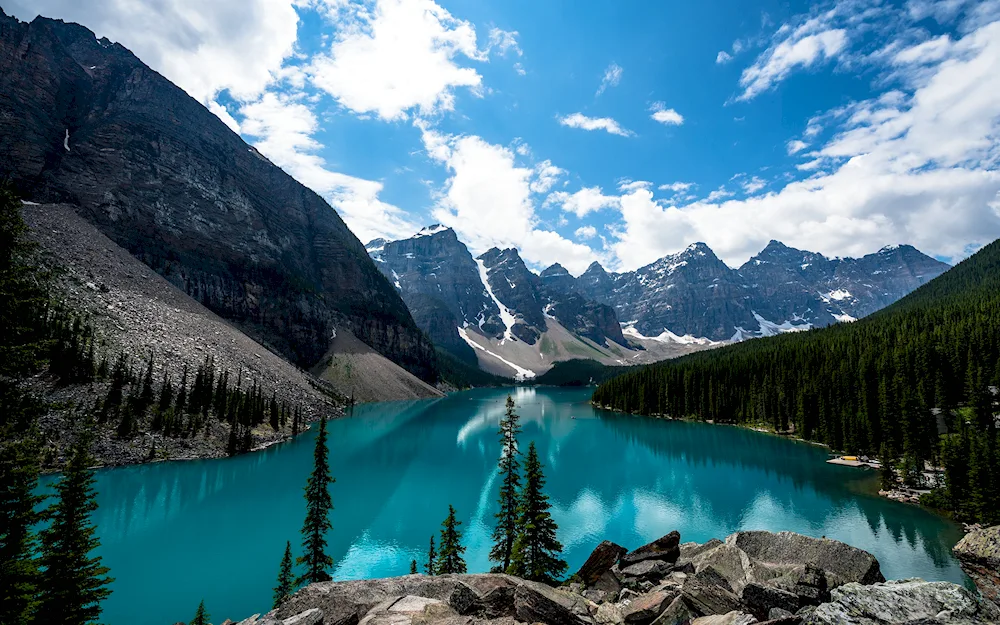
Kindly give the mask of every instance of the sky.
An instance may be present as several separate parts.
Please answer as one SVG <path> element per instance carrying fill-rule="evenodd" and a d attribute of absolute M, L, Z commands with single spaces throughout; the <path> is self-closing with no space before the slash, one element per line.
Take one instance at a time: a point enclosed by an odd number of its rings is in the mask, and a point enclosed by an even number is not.
<path fill-rule="evenodd" d="M 366 0 L 0 0 L 4 10 L 26 21 L 39 14 L 78 22 L 123 45 L 198 100 L 280 167 L 328 200 L 362 242 L 378 237 L 403 238 L 434 222 L 453 227 L 474 253 L 513 246 L 535 270 L 558 262 L 577 275 L 595 260 L 614 270 L 632 270 L 701 240 L 732 266 L 739 266 L 773 240 L 830 256 L 857 256 L 905 242 L 945 261 L 957 262 L 1000 234 L 1000 0 L 845 0 L 815 3 L 762 0 L 637 1 L 599 0 Z"/>

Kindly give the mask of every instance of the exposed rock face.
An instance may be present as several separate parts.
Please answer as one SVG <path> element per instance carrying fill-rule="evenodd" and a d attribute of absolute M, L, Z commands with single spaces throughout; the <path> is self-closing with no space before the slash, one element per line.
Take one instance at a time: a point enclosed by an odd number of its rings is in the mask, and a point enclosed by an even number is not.
<path fill-rule="evenodd" d="M 963 570 L 975 583 L 982 594 L 1000 608 L 1000 525 L 993 527 L 978 529 L 967 534 L 952 550 L 958 559 Z"/>
<path fill-rule="evenodd" d="M 627 551 L 625 548 L 611 541 L 605 540 L 596 547 L 574 577 L 587 586 L 591 586 L 597 583 L 600 578 L 614 566 Z"/>
<path fill-rule="evenodd" d="M 832 601 L 821 605 L 804 620 L 804 625 L 878 625 L 890 623 L 940 625 L 968 625 L 1000 622 L 1000 610 L 991 604 L 978 602 L 975 597 L 962 587 L 946 582 L 928 582 L 918 579 L 912 579 L 867 585 L 851 583 L 834 590 L 832 594 Z"/>
<path fill-rule="evenodd" d="M 770 335 L 783 331 L 828 325 L 836 321 L 865 316 L 891 303 L 945 271 L 949 266 L 925 255 L 910 246 L 889 247 L 859 259 L 829 259 L 817 253 L 795 250 L 773 240 L 763 251 L 736 270 L 725 265 L 703 242 L 629 273 L 608 273 L 596 262 L 572 282 L 555 274 L 551 283 L 562 289 L 574 289 L 588 298 L 614 307 L 620 320 L 630 324 L 642 335 L 656 337 L 666 330 L 675 334 L 721 340 Z"/>
<path fill-rule="evenodd" d="M 27 24 L 0 13 L 0 142 L 0 177 L 9 177 L 29 201 L 69 203 L 109 237 L 214 312 L 240 326 L 247 334 L 282 353 L 297 365 L 309 368 L 326 352 L 333 329 L 346 326 L 364 342 L 427 381 L 436 377 L 432 345 L 415 325 L 404 304 L 330 205 L 247 145 L 211 112 L 143 63 L 122 46 L 97 37 L 85 27 L 39 17 Z"/>
<path fill-rule="evenodd" d="M 648 544 L 631 551 L 621 558 L 621 563 L 623 567 L 649 560 L 660 560 L 669 563 L 676 562 L 680 554 L 679 544 L 680 538 L 679 532 L 674 531 Z"/>

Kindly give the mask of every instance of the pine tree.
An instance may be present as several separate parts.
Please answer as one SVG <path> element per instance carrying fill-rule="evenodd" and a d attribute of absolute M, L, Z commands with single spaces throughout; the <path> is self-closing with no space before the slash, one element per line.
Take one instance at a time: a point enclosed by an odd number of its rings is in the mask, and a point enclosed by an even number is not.
<path fill-rule="evenodd" d="M 38 482 L 39 466 L 39 456 L 37 438 L 31 436 L 23 439 L 0 443 L 0 623 L 18 625 L 29 622 L 36 608 L 40 582 L 38 565 L 35 558 L 37 540 L 33 527 L 41 516 L 34 511 L 44 498 L 34 494 Z"/>
<path fill-rule="evenodd" d="M 412 559 L 410 565 L 410 574 L 413 575 L 418 573 L 418 570 L 417 563 L 416 559 Z"/>
<path fill-rule="evenodd" d="M 893 490 L 896 486 L 896 476 L 893 466 L 896 460 L 891 457 L 888 444 L 883 442 L 880 458 L 880 488 L 885 491 Z"/>
<path fill-rule="evenodd" d="M 277 580 L 277 584 L 274 589 L 274 597 L 273 608 L 278 608 L 292 593 L 294 589 L 294 581 L 292 568 L 293 562 L 290 541 L 286 541 L 286 547 L 279 568 L 279 572 Z"/>
<path fill-rule="evenodd" d="M 209 620 L 210 616 L 205 609 L 204 600 L 202 600 L 199 604 L 194 617 L 189 625 L 210 625 Z"/>
<path fill-rule="evenodd" d="M 499 431 L 501 446 L 501 454 L 498 464 L 501 477 L 501 484 L 498 498 L 499 510 L 495 515 L 496 523 L 493 533 L 494 545 L 490 553 L 489 559 L 497 563 L 493 572 L 503 572 L 509 567 L 512 549 L 517 532 L 517 499 L 520 486 L 520 464 L 518 460 L 517 436 L 521 431 L 518 415 L 515 411 L 515 403 L 510 395 L 506 401 L 506 411 L 500 422 Z"/>
<path fill-rule="evenodd" d="M 440 533 L 440 550 L 436 560 L 436 574 L 461 574 L 466 573 L 466 564 L 462 556 L 465 551 L 465 547 L 461 545 L 462 533 L 458 528 L 462 523 L 455 518 L 456 510 L 449 504 L 449 514 L 443 523 Z"/>
<path fill-rule="evenodd" d="M 428 560 L 424 567 L 426 575 L 435 575 L 437 568 L 437 555 L 435 549 L 434 535 L 431 535 L 429 545 Z"/>
<path fill-rule="evenodd" d="M 326 419 L 320 418 L 314 453 L 314 468 L 307 482 L 305 493 L 307 512 L 302 530 L 304 555 L 298 558 L 296 563 L 305 565 L 306 570 L 298 580 L 298 584 L 328 581 L 332 578 L 327 571 L 333 564 L 332 558 L 325 552 L 327 544 L 326 532 L 333 528 L 328 516 L 333 507 L 329 486 L 335 481 L 330 474 L 328 457 Z"/>
<path fill-rule="evenodd" d="M 533 441 L 529 447 L 525 468 L 525 484 L 520 497 L 518 525 L 519 533 L 516 540 L 508 573 L 525 579 L 552 584 L 566 572 L 567 562 L 560 558 L 562 547 L 556 536 L 557 526 L 549 512 L 551 505 L 543 490 L 545 482 L 542 466 Z"/>
<path fill-rule="evenodd" d="M 101 557 L 89 555 L 99 544 L 90 516 L 96 508 L 93 473 L 90 469 L 91 424 L 86 422 L 73 447 L 72 454 L 60 480 L 55 488 L 58 499 L 45 513 L 52 523 L 42 532 L 42 553 L 39 561 L 43 569 L 41 602 L 36 621 L 48 625 L 82 625 L 96 620 L 101 612 L 101 602 L 110 595 L 108 568 L 102 565 Z"/>

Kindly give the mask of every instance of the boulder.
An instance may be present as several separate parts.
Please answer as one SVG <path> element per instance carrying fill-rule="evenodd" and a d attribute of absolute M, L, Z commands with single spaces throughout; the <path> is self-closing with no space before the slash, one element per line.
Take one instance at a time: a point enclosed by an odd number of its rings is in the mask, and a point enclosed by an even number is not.
<path fill-rule="evenodd" d="M 850 583 L 833 590 L 831 602 L 822 604 L 804 618 L 803 625 L 868 625 L 909 624 L 926 623 L 936 625 L 986 625 L 1000 623 L 1000 610 L 990 602 L 982 601 L 960 586 L 947 582 L 928 582 L 918 579 L 909 579 L 868 585 Z"/>
<path fill-rule="evenodd" d="M 514 615 L 514 593 L 521 580 L 513 577 L 501 574 L 478 574 L 462 576 L 462 581 L 472 589 L 478 596 L 474 606 L 469 612 L 485 618 L 494 618 L 509 617 Z"/>
<path fill-rule="evenodd" d="M 595 622 L 601 625 L 622 625 L 624 622 L 624 616 L 622 606 L 616 603 L 604 603 L 599 606 L 594 615 Z"/>
<path fill-rule="evenodd" d="M 590 614 L 587 603 L 582 597 L 540 583 L 521 580 L 514 594 L 514 607 L 516 619 L 528 623 L 541 622 L 550 625 L 588 625 L 594 622 Z"/>
<path fill-rule="evenodd" d="M 992 601 L 995 605 L 1000 606 L 1000 525 L 991 527 L 974 530 L 963 537 L 953 549 L 953 553 L 957 558 L 963 571 L 972 579 L 984 597 Z"/>
<path fill-rule="evenodd" d="M 403 597 L 409 595 L 439 600 L 447 604 L 459 614 L 470 614 L 476 611 L 481 596 L 462 579 L 478 576 L 457 576 L 447 575 L 437 576 L 410 575 L 400 577 L 339 582 L 323 582 L 311 584 L 299 590 L 279 607 L 276 614 L 279 620 L 302 613 L 311 608 L 320 608 L 324 614 L 323 625 L 352 625 L 365 616 L 372 608 L 389 599 Z M 499 583 L 504 583 L 508 576 L 488 576 L 502 578 Z"/>
<path fill-rule="evenodd" d="M 592 589 L 606 592 L 611 595 L 617 596 L 622 588 L 621 582 L 614 570 L 609 570 L 602 574 L 598 580 L 592 585 Z"/>
<path fill-rule="evenodd" d="M 624 609 L 624 622 L 630 625 L 647 625 L 658 617 L 680 593 L 675 588 L 661 591 L 654 591 L 636 598 Z"/>
<path fill-rule="evenodd" d="M 757 619 L 754 616 L 737 611 L 732 611 L 728 613 L 719 615 L 711 615 L 698 618 L 692 621 L 690 625 L 752 625 L 758 623 Z"/>
<path fill-rule="evenodd" d="M 375 607 L 360 621 L 359 625 L 421 625 L 425 623 L 438 623 L 458 617 L 457 612 L 441 600 L 408 595 L 403 597 L 388 600 Z"/>
<path fill-rule="evenodd" d="M 654 622 L 652 625 L 688 625 L 691 621 L 697 617 L 697 613 L 692 609 L 681 595 L 674 599 Z"/>
<path fill-rule="evenodd" d="M 723 544 L 723 541 L 716 538 L 713 538 L 705 543 L 700 544 L 695 542 L 690 542 L 679 545 L 681 559 L 689 561 L 701 553 Z"/>
<path fill-rule="evenodd" d="M 829 539 L 818 539 L 790 532 L 745 531 L 733 534 L 726 538 L 726 544 L 737 547 L 743 551 L 754 564 L 779 569 L 789 569 L 808 564 L 824 569 L 829 585 L 835 587 L 848 583 L 870 584 L 885 581 L 876 558 L 869 553 L 841 542 Z"/>
<path fill-rule="evenodd" d="M 720 543 L 713 548 L 701 551 L 692 557 L 690 561 L 696 573 L 709 567 L 713 568 L 728 581 L 734 592 L 739 593 L 748 580 L 748 573 L 752 567 L 748 555 L 740 549 L 730 544 Z"/>
<path fill-rule="evenodd" d="M 801 620 L 796 618 L 795 614 L 787 610 L 777 607 L 775 607 L 770 609 L 767 615 L 767 621 L 777 621 L 789 619 L 792 619 Z"/>
<path fill-rule="evenodd" d="M 742 604 L 738 596 L 734 594 L 725 579 L 715 575 L 703 575 L 704 571 L 687 579 L 682 589 L 682 596 L 693 610 L 701 615 L 709 615 L 724 614 L 741 608 Z"/>
<path fill-rule="evenodd" d="M 622 556 L 620 566 L 626 567 L 639 562 L 652 559 L 664 561 L 673 564 L 679 558 L 680 552 L 679 546 L 680 534 L 676 530 L 652 542 Z"/>
<path fill-rule="evenodd" d="M 743 589 L 741 596 L 743 602 L 754 616 L 762 620 L 766 620 L 773 609 L 778 609 L 791 615 L 800 608 L 799 597 L 793 593 L 760 584 L 756 582 L 750 582 Z"/>
<path fill-rule="evenodd" d="M 605 591 L 596 589 L 586 589 L 581 594 L 584 598 L 597 604 L 605 603 L 611 596 L 611 594 Z"/>
<path fill-rule="evenodd" d="M 610 541 L 605 540 L 594 549 L 586 561 L 577 572 L 574 577 L 587 586 L 591 586 L 597 582 L 600 577 L 618 563 L 621 557 L 628 552 L 625 548 Z"/>
<path fill-rule="evenodd" d="M 317 625 L 322 623 L 324 618 L 324 612 L 318 608 L 313 608 L 306 611 L 282 620 L 282 625 Z"/>
<path fill-rule="evenodd" d="M 644 580 L 659 580 L 666 576 L 672 569 L 672 565 L 660 560 L 645 560 L 626 567 L 620 570 L 620 574 L 624 579 L 633 578 Z"/>

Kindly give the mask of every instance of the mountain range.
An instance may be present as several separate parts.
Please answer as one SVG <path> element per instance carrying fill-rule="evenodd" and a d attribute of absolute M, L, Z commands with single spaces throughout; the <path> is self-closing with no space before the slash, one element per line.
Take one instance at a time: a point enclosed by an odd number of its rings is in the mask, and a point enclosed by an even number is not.
<path fill-rule="evenodd" d="M 891 246 L 860 258 L 830 258 L 773 241 L 739 268 L 728 267 L 702 242 L 631 272 L 608 272 L 596 261 L 578 277 L 556 263 L 537 274 L 528 269 L 516 250 L 493 248 L 475 258 L 452 229 L 435 224 L 409 238 L 395 241 L 376 239 L 365 246 L 371 256 L 400 293 L 416 321 L 435 344 L 467 362 L 501 374 L 534 377 L 560 359 L 591 358 L 607 364 L 645 363 L 729 342 L 851 321 L 884 307 L 947 270 L 949 266 L 907 245 Z"/>

